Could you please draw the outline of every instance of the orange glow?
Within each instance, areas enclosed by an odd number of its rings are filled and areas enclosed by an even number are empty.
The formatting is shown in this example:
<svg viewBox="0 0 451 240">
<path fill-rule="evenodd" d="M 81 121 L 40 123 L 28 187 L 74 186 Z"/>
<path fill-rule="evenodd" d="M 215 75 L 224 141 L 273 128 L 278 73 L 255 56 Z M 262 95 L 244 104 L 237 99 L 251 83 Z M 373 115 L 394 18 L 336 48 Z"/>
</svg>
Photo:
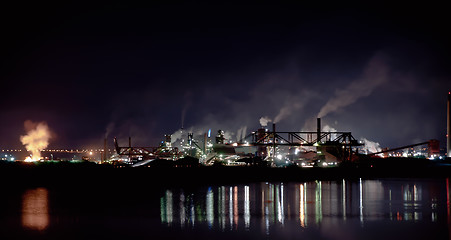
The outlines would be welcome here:
<svg viewBox="0 0 451 240">
<path fill-rule="evenodd" d="M 22 223 L 23 227 L 33 230 L 37 230 L 40 231 L 44 230 L 48 227 L 49 223 L 48 198 L 48 190 L 44 188 L 38 188 L 36 189 L 28 190 L 23 194 L 22 199 Z"/>
</svg>

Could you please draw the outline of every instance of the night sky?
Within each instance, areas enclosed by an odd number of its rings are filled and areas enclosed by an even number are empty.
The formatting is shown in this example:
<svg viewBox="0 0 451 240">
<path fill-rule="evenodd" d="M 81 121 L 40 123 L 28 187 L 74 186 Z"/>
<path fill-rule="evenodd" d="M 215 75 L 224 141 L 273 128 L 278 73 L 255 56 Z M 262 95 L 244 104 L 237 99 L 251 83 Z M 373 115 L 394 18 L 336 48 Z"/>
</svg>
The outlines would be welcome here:
<svg viewBox="0 0 451 240">
<path fill-rule="evenodd" d="M 1 25 L 0 70 L 1 93 L 0 108 L 0 149 L 23 148 L 19 138 L 25 134 L 24 121 L 46 122 L 53 133 L 49 148 L 69 148 L 101 146 L 106 135 L 110 141 L 115 136 L 124 141 L 130 135 L 136 145 L 156 146 L 168 134 L 176 133 L 183 125 L 186 130 L 199 133 L 221 129 L 234 141 L 243 131 L 249 133 L 260 127 L 259 118 L 266 117 L 276 121 L 279 131 L 316 131 L 316 118 L 320 113 L 323 123 L 339 131 L 351 131 L 357 139 L 365 138 L 379 143 L 383 147 L 396 147 L 438 138 L 445 147 L 446 121 L 446 97 L 451 88 L 451 48 L 449 7 L 429 2 L 384 3 L 380 1 L 357 3 L 346 2 L 309 4 L 300 2 L 293 4 L 276 1 L 260 1 L 250 4 L 156 1 L 146 4 L 114 1 L 90 3 L 64 1 L 56 2 L 25 2 L 9 1 L 14 3 L 2 3 L 0 18 Z"/>
</svg>

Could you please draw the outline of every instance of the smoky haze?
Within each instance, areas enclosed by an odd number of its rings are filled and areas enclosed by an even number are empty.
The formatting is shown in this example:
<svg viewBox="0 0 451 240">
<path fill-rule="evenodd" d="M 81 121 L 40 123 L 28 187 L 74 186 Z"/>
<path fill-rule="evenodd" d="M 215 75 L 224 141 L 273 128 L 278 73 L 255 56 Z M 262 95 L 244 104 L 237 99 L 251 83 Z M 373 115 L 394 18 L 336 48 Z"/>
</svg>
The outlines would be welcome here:
<svg viewBox="0 0 451 240">
<path fill-rule="evenodd" d="M 386 56 L 377 55 L 372 58 L 367 65 L 363 71 L 362 76 L 357 79 L 353 81 L 343 89 L 337 89 L 334 94 L 320 110 L 317 116 L 318 118 L 322 118 L 328 115 L 354 103 L 363 97 L 369 96 L 376 88 L 389 80 L 389 68 L 385 61 Z"/>
</svg>

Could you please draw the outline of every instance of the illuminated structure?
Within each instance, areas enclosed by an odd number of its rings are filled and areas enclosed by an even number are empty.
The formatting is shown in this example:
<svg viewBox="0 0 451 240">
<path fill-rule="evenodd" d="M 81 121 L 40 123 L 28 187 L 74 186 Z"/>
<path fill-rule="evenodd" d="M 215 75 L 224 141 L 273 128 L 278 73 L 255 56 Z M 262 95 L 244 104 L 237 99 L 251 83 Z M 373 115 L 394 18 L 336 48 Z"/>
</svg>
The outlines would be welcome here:
<svg viewBox="0 0 451 240">
<path fill-rule="evenodd" d="M 179 157 L 179 152 L 177 147 L 168 147 L 168 143 L 162 144 L 162 146 L 156 147 L 133 147 L 131 144 L 131 138 L 129 138 L 129 147 L 121 147 L 119 146 L 116 138 L 114 138 L 114 141 L 116 152 L 119 156 L 128 156 L 129 160 L 137 158 L 139 160 L 152 160 L 157 158 L 168 159 L 173 159 Z M 166 141 L 170 141 L 170 138 L 166 137 Z"/>
<path fill-rule="evenodd" d="M 318 166 L 325 167 L 344 162 L 355 160 L 358 149 L 365 144 L 355 139 L 351 132 L 322 131 L 320 118 L 317 118 L 317 131 L 289 132 L 277 131 L 275 123 L 272 130 L 261 128 L 236 142 L 226 139 L 224 131 L 219 129 L 216 136 L 212 143 L 210 130 L 203 135 L 203 140 L 196 140 L 193 133 L 188 133 L 186 142 L 180 146 L 181 151 L 171 145 L 171 136 L 166 134 L 165 139 L 159 147 L 133 147 L 129 141 L 129 147 L 119 147 L 115 138 L 116 151 L 118 155 L 126 156 L 130 159 L 138 157 L 138 160 L 151 160 L 161 158 L 169 160 L 176 160 L 185 156 L 197 158 L 202 163 L 206 165 L 217 163 L 229 165 L 253 165 L 257 164 L 279 166 L 296 165 L 306 167 Z M 432 159 L 440 156 L 439 140 L 429 140 L 429 141 L 401 147 L 389 149 L 375 153 L 367 154 L 369 156 L 411 148 L 422 145 L 427 145 L 427 153 L 422 154 Z M 450 108 L 450 103 L 451 94 L 448 94 L 448 108 Z M 451 120 L 448 115 L 448 126 Z M 451 146 L 447 147 L 450 152 Z M 184 142 L 182 133 L 182 144 Z M 451 127 L 447 127 L 450 132 Z M 451 141 L 447 140 L 450 145 Z"/>
<path fill-rule="evenodd" d="M 371 156 L 393 152 L 393 153 L 400 150 L 413 150 L 413 148 L 419 146 L 423 145 L 427 145 L 427 153 L 426 157 L 427 157 L 432 159 L 438 157 L 440 154 L 440 143 L 439 141 L 435 139 L 431 139 L 431 140 L 424 142 L 409 145 L 395 148 L 388 149 L 388 148 L 381 151 L 368 154 L 366 155 Z M 417 155 L 412 155 L 405 153 L 405 155 L 398 156 L 398 154 L 390 155 L 390 154 L 387 156 L 404 157 L 414 157 Z"/>
<path fill-rule="evenodd" d="M 203 143 L 194 139 L 194 134 L 189 132 L 186 144 L 181 145 L 181 152 L 175 147 L 171 145 L 171 135 L 166 135 L 165 140 L 160 147 L 133 147 L 129 139 L 129 147 L 119 147 L 116 139 L 114 139 L 116 151 L 119 156 L 129 157 L 127 159 L 150 160 L 160 158 L 171 160 L 176 160 L 184 156 L 189 156 L 201 159 L 204 164 L 208 165 L 212 164 L 216 161 L 229 165 L 242 165 L 247 164 L 246 159 L 255 163 L 253 157 L 257 157 L 261 160 L 272 162 L 275 166 L 293 163 L 294 159 L 290 159 L 299 152 L 299 147 L 308 147 L 316 150 L 311 160 L 319 160 L 323 162 L 323 166 L 327 165 L 326 161 L 336 164 L 337 161 L 351 161 L 355 152 L 355 148 L 363 145 L 354 138 L 350 132 L 321 132 L 321 119 L 317 118 L 317 131 L 307 132 L 278 132 L 274 123 L 272 132 L 262 128 L 250 134 L 239 142 L 226 141 L 224 131 L 218 130 L 214 143 L 210 141 L 211 130 L 203 136 Z M 291 153 L 286 154 L 282 151 L 281 147 L 290 147 L 289 152 Z"/>
<path fill-rule="evenodd" d="M 351 132 L 321 132 L 321 119 L 317 118 L 317 132 L 280 132 L 276 131 L 275 124 L 273 124 L 273 132 L 266 132 L 258 131 L 252 135 L 252 141 L 250 145 L 272 147 L 272 151 L 273 157 L 277 155 L 277 151 L 276 150 L 277 146 L 289 146 L 293 147 L 297 146 L 310 147 L 316 147 L 317 154 L 322 155 L 327 152 L 335 156 L 339 160 L 344 161 L 348 161 L 352 160 L 353 148 L 364 145 L 359 142 L 352 136 Z"/>
</svg>

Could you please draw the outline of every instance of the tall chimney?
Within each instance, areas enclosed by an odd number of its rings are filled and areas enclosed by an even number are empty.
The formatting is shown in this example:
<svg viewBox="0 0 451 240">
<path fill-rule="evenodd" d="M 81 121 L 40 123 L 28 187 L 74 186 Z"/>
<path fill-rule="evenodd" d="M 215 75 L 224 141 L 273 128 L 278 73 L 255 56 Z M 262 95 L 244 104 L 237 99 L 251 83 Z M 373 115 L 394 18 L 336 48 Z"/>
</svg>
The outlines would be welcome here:
<svg viewBox="0 0 451 240">
<path fill-rule="evenodd" d="M 451 90 L 448 94 L 447 103 L 447 157 L 450 158 L 451 156 Z"/>
<path fill-rule="evenodd" d="M 276 125 L 277 124 L 273 123 L 273 145 L 275 151 L 276 141 Z"/>
<path fill-rule="evenodd" d="M 317 118 L 317 138 L 316 142 L 318 143 L 320 142 L 321 132 L 321 118 Z"/>
</svg>

